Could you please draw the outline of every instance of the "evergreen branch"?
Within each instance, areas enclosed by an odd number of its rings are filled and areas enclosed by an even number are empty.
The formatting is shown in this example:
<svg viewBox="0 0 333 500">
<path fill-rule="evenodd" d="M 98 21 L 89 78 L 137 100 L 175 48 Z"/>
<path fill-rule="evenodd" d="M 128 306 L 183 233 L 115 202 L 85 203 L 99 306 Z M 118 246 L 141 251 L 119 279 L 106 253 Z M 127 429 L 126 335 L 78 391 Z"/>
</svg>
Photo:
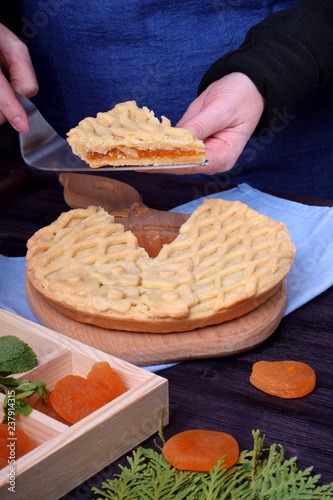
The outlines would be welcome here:
<svg viewBox="0 0 333 500">
<path fill-rule="evenodd" d="M 318 486 L 319 475 L 311 476 L 312 466 L 302 471 L 297 468 L 296 457 L 286 460 L 282 445 L 272 444 L 269 449 L 264 448 L 265 436 L 261 437 L 258 430 L 252 432 L 254 443 L 253 451 L 242 451 L 237 464 L 227 470 L 222 468 L 223 460 L 222 458 L 209 473 L 180 471 L 171 466 L 162 454 L 160 445 L 154 443 L 159 451 L 138 447 L 127 459 L 129 467 L 119 466 L 121 472 L 115 475 L 114 479 L 108 479 L 102 483 L 101 489 L 91 488 L 94 494 L 99 495 L 97 500 L 234 500 L 281 500 L 281 498 L 291 498 L 295 500 L 327 500 L 333 498 L 333 482 L 326 485 Z M 160 427 L 159 434 L 160 440 L 164 443 L 163 431 Z"/>
</svg>

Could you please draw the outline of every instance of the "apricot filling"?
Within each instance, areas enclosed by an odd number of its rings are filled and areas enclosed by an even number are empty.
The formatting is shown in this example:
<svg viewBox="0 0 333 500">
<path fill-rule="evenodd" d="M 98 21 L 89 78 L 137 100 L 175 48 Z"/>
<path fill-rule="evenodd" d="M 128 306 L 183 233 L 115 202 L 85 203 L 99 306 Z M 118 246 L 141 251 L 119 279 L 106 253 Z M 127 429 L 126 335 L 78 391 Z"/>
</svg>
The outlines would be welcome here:
<svg viewBox="0 0 333 500">
<path fill-rule="evenodd" d="M 122 148 L 115 148 L 105 153 L 100 153 L 91 151 L 87 153 L 87 158 L 90 160 L 106 160 L 110 162 L 121 159 L 131 158 L 152 159 L 150 160 L 168 158 L 174 159 L 181 158 L 185 157 L 186 158 L 195 156 L 202 156 L 202 152 L 198 155 L 198 152 L 194 150 L 174 149 L 170 150 L 166 149 L 144 150 L 140 150 L 133 148 L 126 148 L 126 151 L 123 151 Z M 204 156 L 201 160 L 204 161 Z"/>
</svg>

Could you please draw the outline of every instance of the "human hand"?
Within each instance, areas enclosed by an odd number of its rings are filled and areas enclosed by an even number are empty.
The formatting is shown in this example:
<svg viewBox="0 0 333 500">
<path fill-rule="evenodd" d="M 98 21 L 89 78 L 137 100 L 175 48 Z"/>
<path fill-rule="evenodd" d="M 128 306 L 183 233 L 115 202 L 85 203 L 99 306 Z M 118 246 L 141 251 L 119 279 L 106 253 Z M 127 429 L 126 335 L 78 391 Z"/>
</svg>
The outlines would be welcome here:
<svg viewBox="0 0 333 500">
<path fill-rule="evenodd" d="M 29 125 L 28 117 L 25 111 L 15 96 L 15 92 L 23 95 L 28 98 L 32 97 L 38 92 L 38 86 L 35 74 L 27 47 L 17 36 L 0 23 L 0 124 L 8 120 L 16 131 L 24 133 L 28 131 Z M 8 79 L 5 75 L 8 74 Z"/>
<path fill-rule="evenodd" d="M 201 173 L 212 174 L 226 171 L 231 169 L 237 160 L 256 127 L 263 112 L 265 105 L 264 99 L 251 79 L 244 74 L 234 72 L 214 82 L 200 95 L 192 102 L 177 126 L 192 130 L 196 137 L 204 141 L 206 150 L 206 156 L 209 162 L 207 166 L 182 169 L 174 169 L 171 173 L 184 174 Z"/>
</svg>

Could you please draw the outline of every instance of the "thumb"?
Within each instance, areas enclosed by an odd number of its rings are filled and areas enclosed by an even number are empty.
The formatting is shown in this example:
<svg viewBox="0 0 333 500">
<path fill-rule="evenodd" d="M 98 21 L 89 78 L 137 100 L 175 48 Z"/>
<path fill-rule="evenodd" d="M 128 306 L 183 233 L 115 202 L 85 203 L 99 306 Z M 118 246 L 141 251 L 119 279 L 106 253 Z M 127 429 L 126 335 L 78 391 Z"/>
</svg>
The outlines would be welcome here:
<svg viewBox="0 0 333 500">
<path fill-rule="evenodd" d="M 192 131 L 197 139 L 203 140 L 224 129 L 226 125 L 221 118 L 221 115 L 217 109 L 208 109 L 203 109 L 195 115 L 188 119 L 181 119 L 177 125 L 178 126 Z"/>
</svg>

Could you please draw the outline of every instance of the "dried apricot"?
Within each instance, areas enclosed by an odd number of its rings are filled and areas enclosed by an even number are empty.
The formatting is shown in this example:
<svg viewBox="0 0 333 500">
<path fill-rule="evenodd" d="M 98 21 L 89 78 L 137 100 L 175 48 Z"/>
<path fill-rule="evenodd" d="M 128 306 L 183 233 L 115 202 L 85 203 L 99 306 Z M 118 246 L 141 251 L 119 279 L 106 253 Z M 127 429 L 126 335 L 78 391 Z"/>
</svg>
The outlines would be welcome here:
<svg viewBox="0 0 333 500">
<path fill-rule="evenodd" d="M 213 468 L 222 457 L 225 457 L 222 468 L 229 468 L 237 462 L 239 457 L 239 446 L 235 438 L 229 434 L 223 432 L 198 429 L 195 430 L 188 430 L 177 434 L 171 437 L 163 446 L 162 453 L 172 466 L 181 470 L 186 470 L 206 472 Z"/>
<path fill-rule="evenodd" d="M 121 380 L 119 376 L 112 368 L 107 362 L 96 362 L 92 367 L 90 371 L 87 376 L 87 379 L 94 381 L 99 383 L 105 387 L 110 391 L 112 398 L 116 398 L 128 390 Z"/>
<path fill-rule="evenodd" d="M 295 361 L 258 361 L 253 366 L 250 381 L 254 386 L 266 393 L 277 396 L 281 398 L 289 399 L 303 397 L 309 393 L 314 389 L 316 382 L 316 375 L 313 369 L 306 363 Z"/>
<path fill-rule="evenodd" d="M 9 429 L 7 424 L 0 423 L 0 469 L 8 465 L 11 458 L 17 460 L 27 453 L 31 451 L 36 448 L 36 447 L 32 440 L 23 430 L 16 427 L 14 432 L 14 436 L 10 435 Z M 12 440 L 9 438 L 13 438 Z"/>
<path fill-rule="evenodd" d="M 113 399 L 109 390 L 97 382 L 75 375 L 67 375 L 58 381 L 51 393 L 50 400 L 52 405 L 56 412 L 60 414 L 64 419 L 71 423 L 75 423 L 109 402 Z"/>
<path fill-rule="evenodd" d="M 56 412 L 52 405 L 50 398 L 51 392 L 50 392 L 46 394 L 47 405 L 43 405 L 42 398 L 38 397 L 31 405 L 32 408 L 52 418 L 68 425 L 70 423 L 69 422 Z"/>
</svg>

